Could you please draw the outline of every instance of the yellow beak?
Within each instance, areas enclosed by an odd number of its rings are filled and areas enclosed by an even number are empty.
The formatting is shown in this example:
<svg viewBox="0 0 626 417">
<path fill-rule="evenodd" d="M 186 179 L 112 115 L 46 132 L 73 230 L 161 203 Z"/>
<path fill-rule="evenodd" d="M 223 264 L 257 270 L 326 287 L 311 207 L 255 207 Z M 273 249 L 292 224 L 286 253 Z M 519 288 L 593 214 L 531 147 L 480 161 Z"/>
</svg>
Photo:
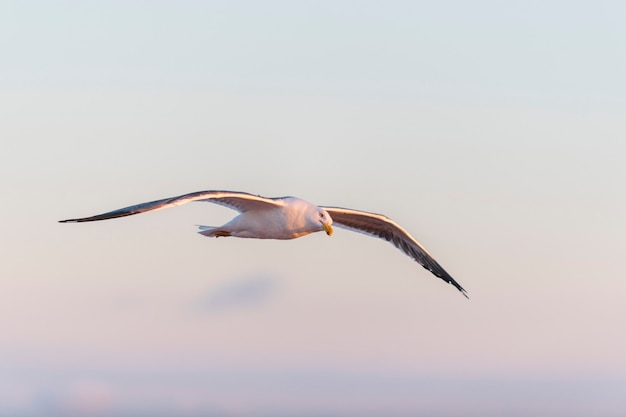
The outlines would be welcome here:
<svg viewBox="0 0 626 417">
<path fill-rule="evenodd" d="M 324 223 L 322 225 L 324 230 L 328 236 L 331 236 L 333 234 L 333 230 L 331 226 L 331 225 Z"/>
</svg>

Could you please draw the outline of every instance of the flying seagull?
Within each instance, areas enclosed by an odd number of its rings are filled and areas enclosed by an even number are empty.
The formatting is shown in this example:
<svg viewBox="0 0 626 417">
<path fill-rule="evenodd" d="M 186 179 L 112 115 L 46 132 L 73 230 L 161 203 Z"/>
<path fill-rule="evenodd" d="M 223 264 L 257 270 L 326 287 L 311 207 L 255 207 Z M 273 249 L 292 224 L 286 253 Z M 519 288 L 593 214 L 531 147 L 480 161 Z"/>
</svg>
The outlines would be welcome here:
<svg viewBox="0 0 626 417">
<path fill-rule="evenodd" d="M 215 203 L 238 211 L 240 214 L 227 223 L 219 227 L 199 226 L 200 234 L 209 237 L 231 237 L 266 239 L 294 239 L 314 232 L 323 231 L 330 236 L 333 232 L 332 225 L 387 240 L 436 276 L 455 287 L 467 298 L 467 293 L 463 287 L 449 275 L 418 241 L 399 225 L 384 215 L 337 207 L 319 206 L 295 197 L 268 198 L 243 192 L 209 190 L 196 192 L 139 204 L 88 217 L 64 220 L 60 223 L 85 222 L 96 221 L 128 216 L 141 213 L 173 207 L 196 201 Z"/>
</svg>

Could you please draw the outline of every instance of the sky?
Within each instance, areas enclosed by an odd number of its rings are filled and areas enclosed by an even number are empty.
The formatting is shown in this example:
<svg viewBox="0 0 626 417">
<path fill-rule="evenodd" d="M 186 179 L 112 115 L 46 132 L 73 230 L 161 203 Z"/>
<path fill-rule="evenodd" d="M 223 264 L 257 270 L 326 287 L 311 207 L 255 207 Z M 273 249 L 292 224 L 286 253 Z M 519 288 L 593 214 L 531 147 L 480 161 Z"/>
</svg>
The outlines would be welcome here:
<svg viewBox="0 0 626 417">
<path fill-rule="evenodd" d="M 3 192 L 0 277 L 0 416 L 427 416 L 622 416 L 626 411 L 625 271 L 622 253 L 626 245 L 626 117 L 626 28 L 622 1 L 438 2 L 293 2 L 101 1 L 0 2 L 0 186 Z M 87 216 L 137 203 L 209 189 L 244 191 L 270 197 L 292 195 L 317 203 L 386 214 L 412 233 L 468 292 L 469 301 L 386 242 L 340 229 L 330 238 L 321 233 L 290 241 L 203 238 L 195 233 L 197 224 L 221 225 L 237 213 L 203 202 L 122 219 L 84 224 L 59 224 L 57 220 Z"/>
</svg>

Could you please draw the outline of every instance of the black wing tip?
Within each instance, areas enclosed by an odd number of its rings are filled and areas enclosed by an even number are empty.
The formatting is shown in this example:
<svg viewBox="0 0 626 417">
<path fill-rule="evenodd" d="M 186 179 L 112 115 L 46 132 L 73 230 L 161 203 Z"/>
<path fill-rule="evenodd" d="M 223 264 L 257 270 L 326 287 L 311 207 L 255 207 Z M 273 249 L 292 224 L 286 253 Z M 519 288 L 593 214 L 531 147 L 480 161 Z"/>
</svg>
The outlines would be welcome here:
<svg viewBox="0 0 626 417">
<path fill-rule="evenodd" d="M 450 280 L 447 281 L 448 283 L 452 285 L 459 290 L 464 297 L 469 300 L 469 297 L 467 291 L 459 284 L 453 279 L 450 276 Z"/>
<path fill-rule="evenodd" d="M 82 218 L 72 219 L 60 220 L 57 222 L 62 223 L 73 223 L 90 222 L 104 220 L 114 217 L 105 217 L 95 216 L 93 217 Z"/>
<path fill-rule="evenodd" d="M 436 264 L 438 268 L 431 268 L 424 266 L 428 270 L 434 275 L 439 278 L 443 280 L 449 284 L 452 285 L 461 292 L 461 293 L 466 299 L 470 299 L 469 298 L 467 291 L 438 264 Z"/>
<path fill-rule="evenodd" d="M 468 294 L 466 290 L 462 288 L 459 289 L 459 290 L 465 298 L 469 300 L 469 298 Z"/>
<path fill-rule="evenodd" d="M 99 221 L 117 218 L 124 217 L 140 213 L 143 211 L 115 211 L 111 212 L 102 214 L 89 217 L 72 219 L 63 220 L 57 221 L 60 223 L 71 223 L 90 222 Z"/>
<path fill-rule="evenodd" d="M 102 219 L 94 218 L 78 218 L 76 219 L 72 219 L 60 220 L 57 222 L 62 223 L 76 223 L 93 221 L 97 220 L 101 220 Z"/>
</svg>

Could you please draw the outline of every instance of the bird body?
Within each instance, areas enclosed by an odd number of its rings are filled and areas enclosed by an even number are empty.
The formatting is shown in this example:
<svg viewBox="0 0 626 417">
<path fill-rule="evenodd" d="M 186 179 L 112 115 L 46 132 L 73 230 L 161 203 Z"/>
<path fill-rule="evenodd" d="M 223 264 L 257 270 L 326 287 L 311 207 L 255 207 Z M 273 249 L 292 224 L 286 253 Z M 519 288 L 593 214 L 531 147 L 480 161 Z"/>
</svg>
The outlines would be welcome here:
<svg viewBox="0 0 626 417">
<path fill-rule="evenodd" d="M 208 190 L 190 193 L 178 196 L 139 204 L 88 217 L 64 220 L 59 221 L 63 223 L 97 221 L 132 215 L 177 206 L 195 201 L 216 203 L 238 211 L 240 214 L 224 225 L 216 227 L 206 226 L 199 226 L 201 235 L 209 237 L 232 237 L 281 240 L 298 238 L 315 232 L 324 231 L 330 236 L 333 232 L 332 225 L 387 240 L 436 276 L 453 285 L 467 298 L 467 293 L 439 264 L 414 237 L 399 225 L 384 215 L 339 207 L 319 206 L 296 197 L 287 197 L 269 198 L 242 192 Z"/>
<path fill-rule="evenodd" d="M 307 201 L 293 197 L 284 197 L 273 201 L 277 204 L 266 208 L 260 208 L 243 212 L 224 225 L 219 227 L 200 226 L 200 234 L 209 237 L 222 237 L 230 236 L 243 238 L 276 239 L 284 240 L 297 238 L 326 229 L 328 234 L 332 234 L 332 219 L 325 213 L 327 220 L 324 224 L 317 220 L 322 212 L 318 207 Z"/>
</svg>

